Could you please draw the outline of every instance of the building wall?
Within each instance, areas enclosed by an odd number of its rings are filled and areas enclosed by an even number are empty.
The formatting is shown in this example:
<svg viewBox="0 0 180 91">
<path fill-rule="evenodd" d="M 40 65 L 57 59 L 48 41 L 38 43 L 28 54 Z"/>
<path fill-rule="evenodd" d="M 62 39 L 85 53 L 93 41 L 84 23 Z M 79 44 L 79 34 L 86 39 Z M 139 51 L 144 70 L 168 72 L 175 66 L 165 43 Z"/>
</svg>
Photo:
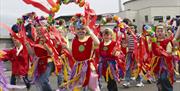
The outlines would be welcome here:
<svg viewBox="0 0 180 91">
<path fill-rule="evenodd" d="M 144 8 L 156 6 L 180 6 L 180 0 L 134 0 L 136 1 L 129 2 L 125 4 L 124 3 L 125 10 L 129 10 L 127 9 L 134 10 L 138 10 Z"/>
<path fill-rule="evenodd" d="M 151 16 L 152 18 L 151 12 L 151 8 L 144 8 L 146 9 L 139 10 L 136 16 L 138 29 L 140 32 L 142 29 L 142 25 L 145 24 L 151 24 L 152 23 Z M 149 17 L 148 18 L 148 22 L 145 21 L 145 16 Z"/>
<path fill-rule="evenodd" d="M 176 6 L 178 7 L 151 7 L 151 14 L 154 16 L 167 16 L 168 15 L 174 17 L 178 15 L 180 15 L 180 6 Z"/>
<path fill-rule="evenodd" d="M 0 38 L 0 50 L 10 48 L 14 47 L 13 46 L 12 40 L 10 38 L 6 39 L 8 38 Z"/>
<path fill-rule="evenodd" d="M 134 18 L 135 19 L 136 19 L 137 11 L 123 11 L 117 14 L 117 15 L 121 17 L 122 18 L 129 18 L 132 22 Z M 136 22 L 138 20 L 135 20 L 135 24 Z"/>
<path fill-rule="evenodd" d="M 178 16 L 180 16 L 180 0 L 134 0 L 125 4 L 125 10 L 127 11 L 121 12 L 120 12 L 119 16 L 127 17 L 127 18 L 131 19 L 135 17 L 136 22 L 134 23 L 138 26 L 138 30 L 141 30 L 143 24 L 155 24 L 159 21 L 154 21 L 154 16 L 163 16 L 163 21 L 166 21 L 166 17 L 169 16 L 172 18 Z M 146 17 L 148 21 L 145 21 L 145 15 Z M 137 12 L 135 13 L 133 15 L 133 12 Z M 124 14 L 121 14 L 122 13 Z"/>
</svg>

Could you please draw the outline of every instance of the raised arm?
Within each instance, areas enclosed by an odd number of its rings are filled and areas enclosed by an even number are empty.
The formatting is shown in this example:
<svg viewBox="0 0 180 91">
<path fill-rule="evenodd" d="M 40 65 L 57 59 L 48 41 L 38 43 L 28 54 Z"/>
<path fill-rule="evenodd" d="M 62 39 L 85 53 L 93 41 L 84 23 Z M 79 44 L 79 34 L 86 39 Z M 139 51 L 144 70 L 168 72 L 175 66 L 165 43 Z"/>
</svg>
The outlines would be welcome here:
<svg viewBox="0 0 180 91">
<path fill-rule="evenodd" d="M 99 45 L 100 43 L 99 39 L 97 37 L 93 32 L 87 25 L 86 27 L 85 27 L 88 32 L 96 45 Z"/>
</svg>

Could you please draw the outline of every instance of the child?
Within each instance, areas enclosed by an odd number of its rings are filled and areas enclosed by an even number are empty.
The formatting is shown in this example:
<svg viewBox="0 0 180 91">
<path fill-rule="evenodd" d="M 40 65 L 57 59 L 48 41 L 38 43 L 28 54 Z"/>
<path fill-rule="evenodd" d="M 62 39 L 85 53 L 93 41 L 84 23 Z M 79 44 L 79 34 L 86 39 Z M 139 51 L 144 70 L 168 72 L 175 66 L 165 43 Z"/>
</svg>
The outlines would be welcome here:
<svg viewBox="0 0 180 91">
<path fill-rule="evenodd" d="M 137 42 L 138 44 L 137 36 L 135 35 L 137 31 L 136 28 L 136 26 L 132 24 L 129 24 L 128 34 L 129 34 L 127 37 L 127 43 L 128 41 L 127 45 L 128 49 L 126 63 L 126 70 L 125 81 L 126 81 L 123 85 L 124 87 L 128 87 L 130 86 L 131 74 L 134 69 L 137 68 L 139 63 L 135 63 L 139 61 L 140 60 L 135 60 L 136 56 L 134 55 L 137 55 L 138 47 Z M 137 78 L 138 84 L 136 86 L 140 87 L 145 85 L 142 83 L 142 78 L 139 74 L 138 72 L 137 76 L 138 74 Z"/>
<path fill-rule="evenodd" d="M 107 83 L 107 85 L 108 91 L 118 91 L 118 90 L 117 86 L 116 81 L 118 82 L 120 81 L 119 76 L 118 70 L 120 69 L 117 68 L 118 63 L 115 61 L 120 61 L 118 60 L 117 60 L 117 56 L 119 56 L 120 52 L 117 50 L 115 50 L 116 43 L 117 42 L 113 41 L 113 33 L 112 29 L 108 28 L 106 28 L 102 33 L 102 37 L 103 39 L 101 43 L 100 44 L 99 50 L 100 54 L 100 58 L 99 69 L 98 68 L 100 77 L 103 75 L 104 76 Z"/>
<path fill-rule="evenodd" d="M 172 58 L 172 55 L 166 51 L 166 48 L 168 44 L 173 38 L 172 36 L 168 38 L 165 37 L 165 27 L 162 25 L 157 25 L 156 28 L 156 36 L 157 36 L 156 38 L 152 38 L 153 44 L 152 42 L 153 52 L 154 56 L 155 54 L 156 59 L 153 61 L 154 63 L 153 71 L 158 80 L 157 84 L 158 90 L 159 91 L 173 91 L 174 74 L 174 70 Z"/>
<path fill-rule="evenodd" d="M 99 89 L 97 76 L 95 72 L 96 72 L 95 68 L 93 64 L 94 61 L 92 57 L 92 53 L 94 49 L 93 49 L 95 45 L 99 45 L 99 41 L 95 34 L 92 31 L 87 25 L 88 21 L 86 22 L 85 18 L 81 15 L 77 15 L 74 22 L 74 25 L 76 37 L 73 39 L 72 44 L 72 55 L 75 60 L 75 63 L 70 76 L 70 81 L 66 83 L 69 84 L 70 82 L 70 88 L 72 89 L 76 89 L 76 86 L 79 90 L 82 86 L 84 90 L 85 91 L 86 91 L 87 87 L 88 85 L 90 89 L 94 91 L 100 91 Z M 95 87 L 92 88 L 90 85 L 94 85 Z"/>
<path fill-rule="evenodd" d="M 4 60 L 8 60 L 11 61 L 12 65 L 12 73 L 10 83 L 12 85 L 16 85 L 17 79 L 19 77 L 21 78 L 22 77 L 27 88 L 28 89 L 30 89 L 30 81 L 28 79 L 29 62 L 29 59 L 28 54 L 25 53 L 26 49 L 23 47 L 27 47 L 26 46 L 21 44 L 19 41 L 20 40 L 18 40 L 13 37 L 12 38 L 12 39 L 14 43 L 15 47 L 13 49 L 9 50 L 3 50 L 6 52 Z"/>
</svg>

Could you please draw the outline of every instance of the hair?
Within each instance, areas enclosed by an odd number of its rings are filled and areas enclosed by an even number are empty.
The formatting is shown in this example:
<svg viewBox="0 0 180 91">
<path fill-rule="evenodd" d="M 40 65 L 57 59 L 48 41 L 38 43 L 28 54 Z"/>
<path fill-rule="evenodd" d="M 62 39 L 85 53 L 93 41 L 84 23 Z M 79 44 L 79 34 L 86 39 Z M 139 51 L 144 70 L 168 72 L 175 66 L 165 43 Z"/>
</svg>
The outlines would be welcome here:
<svg viewBox="0 0 180 91">
<path fill-rule="evenodd" d="M 110 34 L 112 36 L 112 40 L 115 40 L 116 38 L 114 31 L 110 28 L 105 28 L 102 32 L 102 36 L 105 32 L 109 32 L 107 33 Z"/>
<path fill-rule="evenodd" d="M 132 24 L 132 21 L 130 19 L 126 18 L 125 19 L 124 17 L 123 22 L 127 24 L 127 25 Z"/>
<path fill-rule="evenodd" d="M 101 32 L 104 33 L 109 32 L 107 33 L 112 35 L 113 34 L 113 30 L 109 28 L 105 28 L 104 31 Z"/>
<path fill-rule="evenodd" d="M 11 28 L 13 32 L 18 33 L 19 31 L 19 26 L 16 24 L 14 24 Z"/>
<path fill-rule="evenodd" d="M 130 25 L 129 23 L 129 26 L 133 26 L 135 29 L 135 33 L 137 33 L 137 26 L 136 25 L 131 23 Z"/>
<path fill-rule="evenodd" d="M 164 31 L 165 29 L 165 24 L 161 23 L 157 25 L 156 24 L 155 31 L 156 31 L 158 27 L 162 26 Z"/>
</svg>

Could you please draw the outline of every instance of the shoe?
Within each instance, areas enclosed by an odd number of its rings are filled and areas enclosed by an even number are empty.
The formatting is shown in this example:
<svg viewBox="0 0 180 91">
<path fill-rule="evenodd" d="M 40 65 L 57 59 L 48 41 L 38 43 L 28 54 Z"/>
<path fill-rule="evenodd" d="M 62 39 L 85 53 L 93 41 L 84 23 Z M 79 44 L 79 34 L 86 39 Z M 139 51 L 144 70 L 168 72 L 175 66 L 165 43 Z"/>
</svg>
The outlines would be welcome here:
<svg viewBox="0 0 180 91">
<path fill-rule="evenodd" d="M 131 77 L 131 81 L 132 79 L 133 81 L 137 79 L 135 77 Z"/>
<path fill-rule="evenodd" d="M 145 85 L 141 82 L 135 85 L 138 87 L 143 87 Z"/>
<path fill-rule="evenodd" d="M 127 82 L 122 85 L 126 88 L 128 88 L 130 86 L 130 82 Z"/>
<path fill-rule="evenodd" d="M 27 89 L 29 90 L 31 87 L 31 81 L 28 81 L 30 80 L 24 77 L 23 78 L 23 79 Z"/>
<path fill-rule="evenodd" d="M 152 84 L 152 80 L 147 80 L 147 83 Z"/>
</svg>

